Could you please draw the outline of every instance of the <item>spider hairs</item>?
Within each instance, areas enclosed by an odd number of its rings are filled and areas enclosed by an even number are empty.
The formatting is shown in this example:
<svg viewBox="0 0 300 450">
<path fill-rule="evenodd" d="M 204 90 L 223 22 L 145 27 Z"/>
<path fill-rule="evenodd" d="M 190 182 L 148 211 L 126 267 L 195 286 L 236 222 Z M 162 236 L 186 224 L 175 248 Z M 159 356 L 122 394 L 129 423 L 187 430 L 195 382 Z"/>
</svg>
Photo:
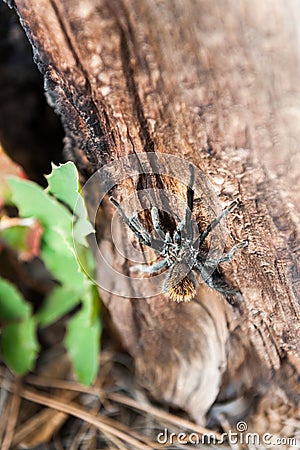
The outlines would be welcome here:
<svg viewBox="0 0 300 450">
<path fill-rule="evenodd" d="M 187 189 L 187 206 L 184 219 L 178 223 L 175 230 L 172 234 L 168 231 L 164 230 L 161 224 L 159 211 L 154 205 L 151 209 L 151 216 L 154 232 L 150 234 L 141 223 L 137 212 L 128 218 L 121 206 L 114 198 L 110 197 L 111 203 L 115 206 L 125 223 L 132 231 L 140 243 L 153 249 L 160 256 L 159 261 L 151 265 L 138 265 L 131 267 L 129 271 L 150 274 L 159 273 L 163 269 L 167 269 L 162 291 L 167 294 L 170 299 L 178 303 L 191 301 L 196 296 L 197 282 L 197 275 L 201 277 L 208 286 L 224 295 L 227 301 L 232 304 L 232 299 L 236 294 L 241 298 L 240 292 L 227 284 L 220 276 L 216 269 L 218 265 L 231 260 L 238 250 L 248 245 L 247 240 L 233 246 L 230 251 L 218 259 L 210 258 L 205 250 L 205 242 L 208 236 L 220 222 L 238 206 L 238 200 L 234 201 L 226 208 L 200 233 L 199 237 L 195 241 L 192 220 L 194 201 L 194 166 L 189 164 L 190 180 Z"/>
</svg>

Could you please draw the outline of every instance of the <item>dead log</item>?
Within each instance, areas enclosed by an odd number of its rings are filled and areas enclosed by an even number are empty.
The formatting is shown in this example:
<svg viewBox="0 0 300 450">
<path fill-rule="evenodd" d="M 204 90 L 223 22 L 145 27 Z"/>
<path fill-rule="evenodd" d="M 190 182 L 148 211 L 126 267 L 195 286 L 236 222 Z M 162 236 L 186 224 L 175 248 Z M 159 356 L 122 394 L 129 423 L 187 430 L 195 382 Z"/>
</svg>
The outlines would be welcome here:
<svg viewBox="0 0 300 450">
<path fill-rule="evenodd" d="M 138 378 L 154 398 L 184 409 L 200 423 L 213 405 L 240 401 L 240 413 L 234 405 L 233 415 L 249 415 L 255 398 L 271 392 L 285 398 L 294 414 L 299 401 L 300 346 L 299 342 L 299 261 L 300 199 L 297 185 L 300 167 L 299 136 L 299 60 L 296 25 L 300 12 L 293 2 L 258 2 L 167 0 L 79 0 L 75 2 L 64 0 L 16 0 L 9 2 L 16 10 L 33 48 L 35 61 L 44 76 L 48 100 L 60 116 L 66 132 L 65 145 L 66 156 L 75 161 L 84 179 L 106 164 L 128 155 L 153 152 L 174 155 L 193 162 L 213 184 L 218 196 L 212 200 L 216 210 L 238 197 L 243 206 L 227 220 L 230 233 L 226 242 L 228 246 L 242 239 L 249 239 L 249 247 L 223 268 L 222 276 L 242 292 L 244 299 L 241 313 L 237 313 L 215 292 L 201 285 L 195 300 L 187 304 L 174 304 L 161 295 L 140 300 L 125 298 L 103 291 L 102 296 L 124 344 L 135 360 Z M 185 199 L 185 192 L 180 184 L 163 177 L 138 177 L 117 186 L 111 191 L 120 201 L 134 191 L 151 187 L 169 189 Z M 107 219 L 102 222 L 100 247 L 118 271 L 128 275 L 126 260 L 115 252 Z M 113 285 L 115 279 L 98 266 L 99 284 L 104 277 Z M 124 243 L 135 239 L 119 224 Z M 103 202 L 108 217 L 115 212 L 109 202 Z"/>
</svg>

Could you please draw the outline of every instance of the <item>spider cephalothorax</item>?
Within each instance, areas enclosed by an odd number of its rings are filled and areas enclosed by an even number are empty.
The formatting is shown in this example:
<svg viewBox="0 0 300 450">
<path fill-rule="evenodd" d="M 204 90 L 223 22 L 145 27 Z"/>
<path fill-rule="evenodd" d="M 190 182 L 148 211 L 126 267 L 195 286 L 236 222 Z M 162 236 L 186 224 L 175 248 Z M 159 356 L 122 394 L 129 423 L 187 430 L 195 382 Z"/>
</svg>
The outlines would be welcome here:
<svg viewBox="0 0 300 450">
<path fill-rule="evenodd" d="M 142 226 L 136 213 L 128 218 L 117 201 L 111 197 L 111 201 L 118 210 L 124 221 L 133 232 L 142 244 L 152 248 L 159 254 L 161 260 L 151 265 L 139 265 L 131 267 L 130 271 L 153 274 L 167 268 L 166 276 L 163 286 L 163 291 L 173 300 L 177 302 L 188 302 L 195 297 L 197 284 L 195 273 L 199 273 L 207 285 L 225 295 L 227 298 L 239 292 L 229 286 L 218 276 L 213 272 L 218 265 L 231 260 L 238 249 L 246 246 L 247 242 L 236 244 L 229 252 L 218 259 L 211 259 L 203 249 L 204 241 L 210 233 L 219 223 L 225 217 L 238 205 L 237 199 L 209 224 L 206 229 L 195 239 L 192 221 L 194 194 L 193 186 L 194 182 L 194 167 L 189 165 L 191 177 L 187 192 L 187 205 L 185 217 L 177 226 L 173 234 L 164 231 L 160 222 L 160 216 L 157 207 L 152 207 L 151 216 L 155 234 L 155 238 Z"/>
</svg>

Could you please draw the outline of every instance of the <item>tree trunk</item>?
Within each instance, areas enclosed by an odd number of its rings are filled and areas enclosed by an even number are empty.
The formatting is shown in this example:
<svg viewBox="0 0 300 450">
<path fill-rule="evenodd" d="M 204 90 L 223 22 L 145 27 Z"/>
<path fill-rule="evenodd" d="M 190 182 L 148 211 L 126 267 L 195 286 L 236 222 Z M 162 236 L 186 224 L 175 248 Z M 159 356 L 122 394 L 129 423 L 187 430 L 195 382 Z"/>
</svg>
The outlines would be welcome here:
<svg viewBox="0 0 300 450">
<path fill-rule="evenodd" d="M 300 153 L 298 147 L 300 102 L 297 22 L 300 18 L 300 8 L 293 2 L 213 0 L 73 0 L 14 0 L 14 4 L 33 48 L 35 60 L 44 76 L 48 100 L 61 117 L 66 132 L 65 145 L 66 156 L 75 160 L 84 180 L 108 163 L 115 164 L 122 157 L 142 153 L 141 161 L 155 172 L 151 153 L 171 155 L 193 163 L 200 171 L 195 186 L 198 222 L 205 213 L 215 213 L 237 197 L 241 205 L 227 220 L 229 233 L 225 239 L 226 248 L 246 238 L 250 244 L 222 268 L 222 278 L 240 290 L 244 300 L 239 310 L 228 305 L 222 296 L 202 284 L 198 287 L 196 299 L 188 303 L 175 304 L 163 295 L 151 296 L 148 278 L 144 280 L 144 298 L 123 298 L 116 294 L 131 285 L 126 278 L 123 286 L 102 263 L 98 263 L 98 279 L 103 300 L 109 311 L 123 343 L 135 360 L 138 378 L 154 398 L 184 409 L 198 422 L 203 423 L 209 410 L 213 420 L 219 412 L 250 419 L 255 399 L 261 398 L 258 409 L 261 413 L 283 402 L 287 407 L 278 416 L 278 431 L 286 416 L 295 417 L 299 401 L 300 347 L 299 342 L 299 264 L 300 196 L 299 191 Z M 132 180 L 119 180 L 109 193 L 120 202 L 133 193 L 150 188 L 163 189 L 186 201 L 186 190 L 182 185 L 188 183 L 188 167 L 169 164 L 184 184 L 168 176 L 141 176 L 131 159 Z M 118 254 L 111 239 L 109 219 L 116 211 L 106 198 L 103 203 L 106 219 L 99 215 L 99 249 L 117 272 L 129 276 L 126 254 L 132 242 L 139 251 L 137 241 L 121 222 L 117 221 L 114 236 L 121 250 Z M 143 224 L 147 227 L 151 222 L 145 213 Z M 268 425 L 254 425 L 266 432 Z M 174 212 L 174 201 L 169 208 Z"/>
</svg>

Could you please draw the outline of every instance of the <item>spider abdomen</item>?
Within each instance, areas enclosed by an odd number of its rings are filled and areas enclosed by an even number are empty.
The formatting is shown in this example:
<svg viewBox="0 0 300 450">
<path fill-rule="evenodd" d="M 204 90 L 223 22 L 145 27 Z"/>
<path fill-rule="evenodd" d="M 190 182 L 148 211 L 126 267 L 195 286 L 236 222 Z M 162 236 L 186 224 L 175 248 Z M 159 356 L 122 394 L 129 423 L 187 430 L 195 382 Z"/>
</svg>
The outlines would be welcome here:
<svg viewBox="0 0 300 450">
<path fill-rule="evenodd" d="M 178 303 L 183 302 L 188 302 L 192 300 L 195 296 L 196 294 L 196 290 L 195 286 L 193 282 L 190 278 L 189 276 L 185 276 L 178 284 L 174 286 L 168 291 L 168 295 L 170 299 Z"/>
<path fill-rule="evenodd" d="M 195 297 L 196 293 L 196 281 L 195 276 L 193 272 L 186 262 L 182 261 L 183 262 L 178 262 L 171 266 L 169 270 L 163 286 L 163 290 L 169 297 L 172 300 L 179 303 L 182 302 L 189 302 Z"/>
</svg>

